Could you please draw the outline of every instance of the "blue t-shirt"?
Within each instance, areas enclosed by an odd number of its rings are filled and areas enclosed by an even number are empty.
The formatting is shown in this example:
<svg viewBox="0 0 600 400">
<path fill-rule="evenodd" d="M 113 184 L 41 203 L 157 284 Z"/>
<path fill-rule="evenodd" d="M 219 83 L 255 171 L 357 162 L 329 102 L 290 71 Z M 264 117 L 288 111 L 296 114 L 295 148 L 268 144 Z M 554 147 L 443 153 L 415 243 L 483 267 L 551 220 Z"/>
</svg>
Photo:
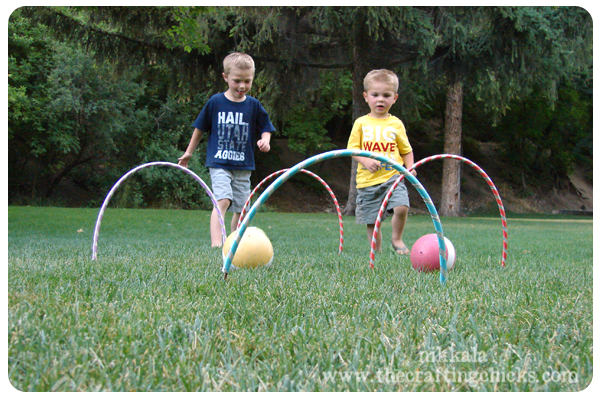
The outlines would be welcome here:
<svg viewBox="0 0 600 400">
<path fill-rule="evenodd" d="M 276 131 L 266 111 L 257 99 L 247 95 L 245 100 L 241 102 L 234 102 L 227 99 L 223 92 L 212 96 L 202 110 L 192 126 L 210 135 L 209 136 L 207 151 L 206 166 L 210 168 L 220 168 L 234 170 L 255 170 L 254 155 L 255 143 L 263 132 L 271 132 Z"/>
</svg>

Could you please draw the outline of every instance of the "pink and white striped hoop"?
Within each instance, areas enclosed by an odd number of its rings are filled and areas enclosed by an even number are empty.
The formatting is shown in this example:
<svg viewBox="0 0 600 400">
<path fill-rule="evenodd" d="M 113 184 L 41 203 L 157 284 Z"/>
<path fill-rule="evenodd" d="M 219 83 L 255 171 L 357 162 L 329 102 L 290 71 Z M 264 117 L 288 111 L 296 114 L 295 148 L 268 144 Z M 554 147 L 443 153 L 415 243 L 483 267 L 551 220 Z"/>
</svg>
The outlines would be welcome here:
<svg viewBox="0 0 600 400">
<path fill-rule="evenodd" d="M 453 159 L 461 161 L 474 168 L 485 180 L 490 187 L 498 205 L 502 223 L 503 234 L 503 238 L 501 262 L 501 266 L 505 267 L 508 246 L 507 241 L 508 234 L 507 229 L 506 213 L 500 196 L 498 191 L 494 185 L 491 179 L 482 168 L 467 158 L 458 155 L 450 154 L 440 154 L 425 158 L 415 163 L 410 170 L 414 169 L 427 162 L 442 159 Z M 404 175 L 400 175 L 393 185 L 388 191 L 380 208 L 377 219 L 375 224 L 374 231 L 371 242 L 370 266 L 373 270 L 374 267 L 376 240 L 381 223 L 383 214 L 385 211 L 388 203 L 393 191 L 404 177 Z"/>
<path fill-rule="evenodd" d="M 323 185 L 330 195 L 332 197 L 336 210 L 338 216 L 340 232 L 339 249 L 339 253 L 341 253 L 343 249 L 343 223 L 342 216 L 337 199 L 335 195 L 332 190 L 324 180 L 316 174 L 308 170 L 302 169 L 298 172 L 301 172 L 313 177 Z M 241 212 L 237 227 L 239 229 L 240 225 L 244 218 L 247 209 L 254 195 L 263 184 L 271 179 L 288 171 L 290 169 L 282 169 L 271 174 L 262 180 L 254 189 L 250 194 L 243 207 Z"/>
</svg>

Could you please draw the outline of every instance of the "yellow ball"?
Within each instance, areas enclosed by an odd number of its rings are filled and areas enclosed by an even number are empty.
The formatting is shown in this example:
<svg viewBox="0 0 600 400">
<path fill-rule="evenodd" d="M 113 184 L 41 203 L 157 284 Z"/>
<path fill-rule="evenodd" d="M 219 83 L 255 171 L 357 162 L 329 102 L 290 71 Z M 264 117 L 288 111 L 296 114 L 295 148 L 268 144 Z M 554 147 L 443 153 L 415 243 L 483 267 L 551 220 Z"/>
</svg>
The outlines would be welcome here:
<svg viewBox="0 0 600 400">
<path fill-rule="evenodd" d="M 265 233 L 261 229 L 254 227 L 248 227 L 245 231 L 243 236 L 236 250 L 232 263 L 233 266 L 239 268 L 256 268 L 260 266 L 270 266 L 274 253 L 272 245 Z M 233 231 L 227 238 L 223 246 L 223 257 L 226 257 L 237 234 L 237 231 Z"/>
</svg>

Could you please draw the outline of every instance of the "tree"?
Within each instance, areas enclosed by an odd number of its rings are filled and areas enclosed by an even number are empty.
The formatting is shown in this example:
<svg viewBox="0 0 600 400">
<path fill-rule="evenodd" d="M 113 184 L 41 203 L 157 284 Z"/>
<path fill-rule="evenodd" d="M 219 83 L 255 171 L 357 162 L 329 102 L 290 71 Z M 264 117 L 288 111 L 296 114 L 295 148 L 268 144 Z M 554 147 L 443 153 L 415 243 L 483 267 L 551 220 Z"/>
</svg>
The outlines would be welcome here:
<svg viewBox="0 0 600 400">
<path fill-rule="evenodd" d="M 392 68 L 396 65 L 413 61 L 431 51 L 430 28 L 422 17 L 423 11 L 416 8 L 388 7 L 247 7 L 189 8 L 165 7 L 144 9 L 123 7 L 34 8 L 28 15 L 51 26 L 60 37 L 82 43 L 99 57 L 109 58 L 120 63 L 140 60 L 144 63 L 165 63 L 174 71 L 173 90 L 180 92 L 182 97 L 190 97 L 183 88 L 218 77 L 216 66 L 229 51 L 242 50 L 251 52 L 262 68 L 256 78 L 257 88 L 264 103 L 277 105 L 272 115 L 300 150 L 326 149 L 331 143 L 325 138 L 318 138 L 328 118 L 315 118 L 314 111 L 331 99 L 344 98 L 332 94 L 314 97 L 319 84 L 332 77 L 326 70 L 347 71 L 359 78 L 353 80 L 353 89 L 354 109 L 359 110 L 364 105 L 362 99 L 362 76 L 371 68 Z M 312 120 L 317 125 L 314 132 L 307 132 L 298 121 Z M 261 76 L 272 78 L 270 84 L 262 83 Z M 344 104 L 343 99 L 328 104 Z M 347 21 L 362 21 L 358 24 L 348 24 Z M 336 108 L 327 108 L 335 113 Z M 307 144 L 316 145 L 312 149 Z"/>
<path fill-rule="evenodd" d="M 543 89 L 542 96 L 552 102 L 556 101 L 556 89 L 562 80 L 568 80 L 591 68 L 591 19 L 584 9 L 569 7 L 439 7 L 432 14 L 440 39 L 435 53 L 444 52 L 443 57 L 435 57 L 430 64 L 433 73 L 439 75 L 446 85 L 445 138 L 444 152 L 461 155 L 463 99 L 465 91 L 474 94 L 477 99 L 483 102 L 495 121 L 500 119 L 513 99 L 526 96 L 536 89 Z M 444 159 L 440 215 L 460 216 L 460 161 Z"/>
<path fill-rule="evenodd" d="M 45 37 L 44 26 L 35 26 L 16 15 L 11 18 L 9 42 L 10 65 L 9 70 L 9 85 L 18 96 L 13 95 L 12 108 L 13 112 L 9 121 L 9 170 L 16 193 L 23 192 L 23 185 L 29 185 L 33 198 L 39 190 L 43 198 L 50 198 L 61 181 L 75 169 L 127 147 L 122 146 L 128 118 L 132 117 L 133 104 L 141 92 L 141 87 L 126 73 L 117 74 L 108 63 L 95 63 L 92 58 L 79 49 L 59 44 Z M 33 181 L 27 178 L 33 174 Z M 35 44 L 35 51 L 30 47 Z"/>
<path fill-rule="evenodd" d="M 465 94 L 480 101 L 496 122 L 503 116 L 512 100 L 525 97 L 535 88 L 547 89 L 544 95 L 550 102 L 555 101 L 557 84 L 577 70 L 581 73 L 591 66 L 591 19 L 584 10 L 570 7 L 220 7 L 158 7 L 144 8 L 114 7 L 34 8 L 28 15 L 48 24 L 61 37 L 82 43 L 98 57 L 127 65 L 142 63 L 144 73 L 162 65 L 173 73 L 168 90 L 172 99 L 187 101 L 198 91 L 211 91 L 219 81 L 220 62 L 227 53 L 234 50 L 248 51 L 255 57 L 258 66 L 255 89 L 262 101 L 269 105 L 278 127 L 299 150 L 307 152 L 326 149 L 332 142 L 321 138 L 330 115 L 351 101 L 353 118 L 365 113 L 361 81 L 367 71 L 373 68 L 389 68 L 399 73 L 402 91 L 397 106 L 402 120 L 417 119 L 427 97 L 441 89 L 447 94 L 446 152 L 460 153 L 462 140 L 462 105 Z M 443 181 L 444 191 L 443 202 L 455 201 L 452 205 L 442 204 L 443 215 L 460 211 L 460 164 L 447 161 Z M 343 82 L 352 75 L 352 91 L 345 87 L 338 91 L 322 89 L 330 82 Z M 347 215 L 353 211 L 352 193 L 355 188 L 351 182 Z M 14 105 L 21 92 L 16 87 L 11 93 Z"/>
<path fill-rule="evenodd" d="M 265 62 L 275 82 L 274 88 L 288 88 L 285 92 L 273 91 L 266 96 L 273 95 L 271 99 L 272 104 L 285 105 L 279 110 L 293 110 L 292 104 L 300 99 L 306 89 L 321 84 L 320 77 L 314 70 L 330 69 L 340 71 L 349 71 L 352 75 L 352 120 L 367 113 L 368 109 L 362 95 L 364 77 L 369 70 L 377 68 L 397 69 L 404 64 L 418 65 L 428 59 L 434 50 L 432 37 L 434 33 L 425 15 L 428 11 L 412 7 L 284 7 L 269 8 L 259 7 L 238 9 L 239 20 L 235 32 L 240 32 L 241 48 L 249 51 L 260 60 Z M 356 192 L 356 162 L 353 162 L 349 191 L 349 198 L 344 214 L 354 215 Z M 404 91 L 400 103 L 415 105 L 412 91 Z M 290 93 L 297 93 L 297 96 L 286 96 Z M 407 113 L 416 109 L 403 109 Z"/>
<path fill-rule="evenodd" d="M 518 172 L 504 178 L 525 194 L 530 194 L 534 188 L 546 188 L 559 186 L 562 178 L 570 174 L 576 165 L 591 175 L 593 168 L 592 146 L 593 138 L 593 106 L 592 91 L 585 81 L 563 82 L 557 89 L 557 100 L 553 105 L 549 104 L 542 91 L 537 90 L 527 97 L 511 102 L 511 112 L 506 115 L 492 131 L 494 140 L 502 144 L 503 152 L 500 156 L 507 161 L 519 160 Z"/>
<path fill-rule="evenodd" d="M 31 187 L 25 187 L 23 178 L 27 170 L 25 167 L 31 156 L 31 142 L 33 137 L 41 134 L 42 128 L 39 110 L 49 101 L 47 77 L 54 63 L 52 47 L 43 26 L 32 26 L 20 18 L 10 18 L 8 32 L 9 46 L 8 115 L 9 165 L 9 194 L 18 192 L 23 193 L 27 192 L 33 198 L 37 181 L 37 168 L 34 172 Z"/>
</svg>

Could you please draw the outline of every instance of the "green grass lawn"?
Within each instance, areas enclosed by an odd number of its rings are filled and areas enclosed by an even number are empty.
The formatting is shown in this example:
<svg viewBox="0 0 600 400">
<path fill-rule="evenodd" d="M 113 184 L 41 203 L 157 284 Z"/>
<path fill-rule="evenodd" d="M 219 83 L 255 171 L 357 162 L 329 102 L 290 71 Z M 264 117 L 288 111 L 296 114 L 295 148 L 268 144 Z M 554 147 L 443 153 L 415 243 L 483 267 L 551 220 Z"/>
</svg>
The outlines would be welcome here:
<svg viewBox="0 0 600 400">
<path fill-rule="evenodd" d="M 593 377 L 592 251 L 592 219 L 508 218 L 509 248 L 506 268 L 501 268 L 502 232 L 500 218 L 442 218 L 443 230 L 456 249 L 457 261 L 445 287 L 439 283 L 439 274 L 415 273 L 408 257 L 395 256 L 389 249 L 390 220 L 383 222 L 384 251 L 377 255 L 374 271 L 368 267 L 369 249 L 364 226 L 357 225 L 351 216 L 344 219 L 344 252 L 338 255 L 339 233 L 337 215 L 321 214 L 258 213 L 251 223 L 267 232 L 276 252 L 271 268 L 232 271 L 224 282 L 221 251 L 211 248 L 208 229 L 209 211 L 190 211 L 107 209 L 100 232 L 97 261 L 91 261 L 92 236 L 98 209 L 8 207 L 8 377 L 13 386 L 22 391 L 532 391 L 581 391 L 589 385 Z M 410 246 L 422 235 L 435 232 L 430 217 L 410 215 L 405 240 Z"/>
</svg>

